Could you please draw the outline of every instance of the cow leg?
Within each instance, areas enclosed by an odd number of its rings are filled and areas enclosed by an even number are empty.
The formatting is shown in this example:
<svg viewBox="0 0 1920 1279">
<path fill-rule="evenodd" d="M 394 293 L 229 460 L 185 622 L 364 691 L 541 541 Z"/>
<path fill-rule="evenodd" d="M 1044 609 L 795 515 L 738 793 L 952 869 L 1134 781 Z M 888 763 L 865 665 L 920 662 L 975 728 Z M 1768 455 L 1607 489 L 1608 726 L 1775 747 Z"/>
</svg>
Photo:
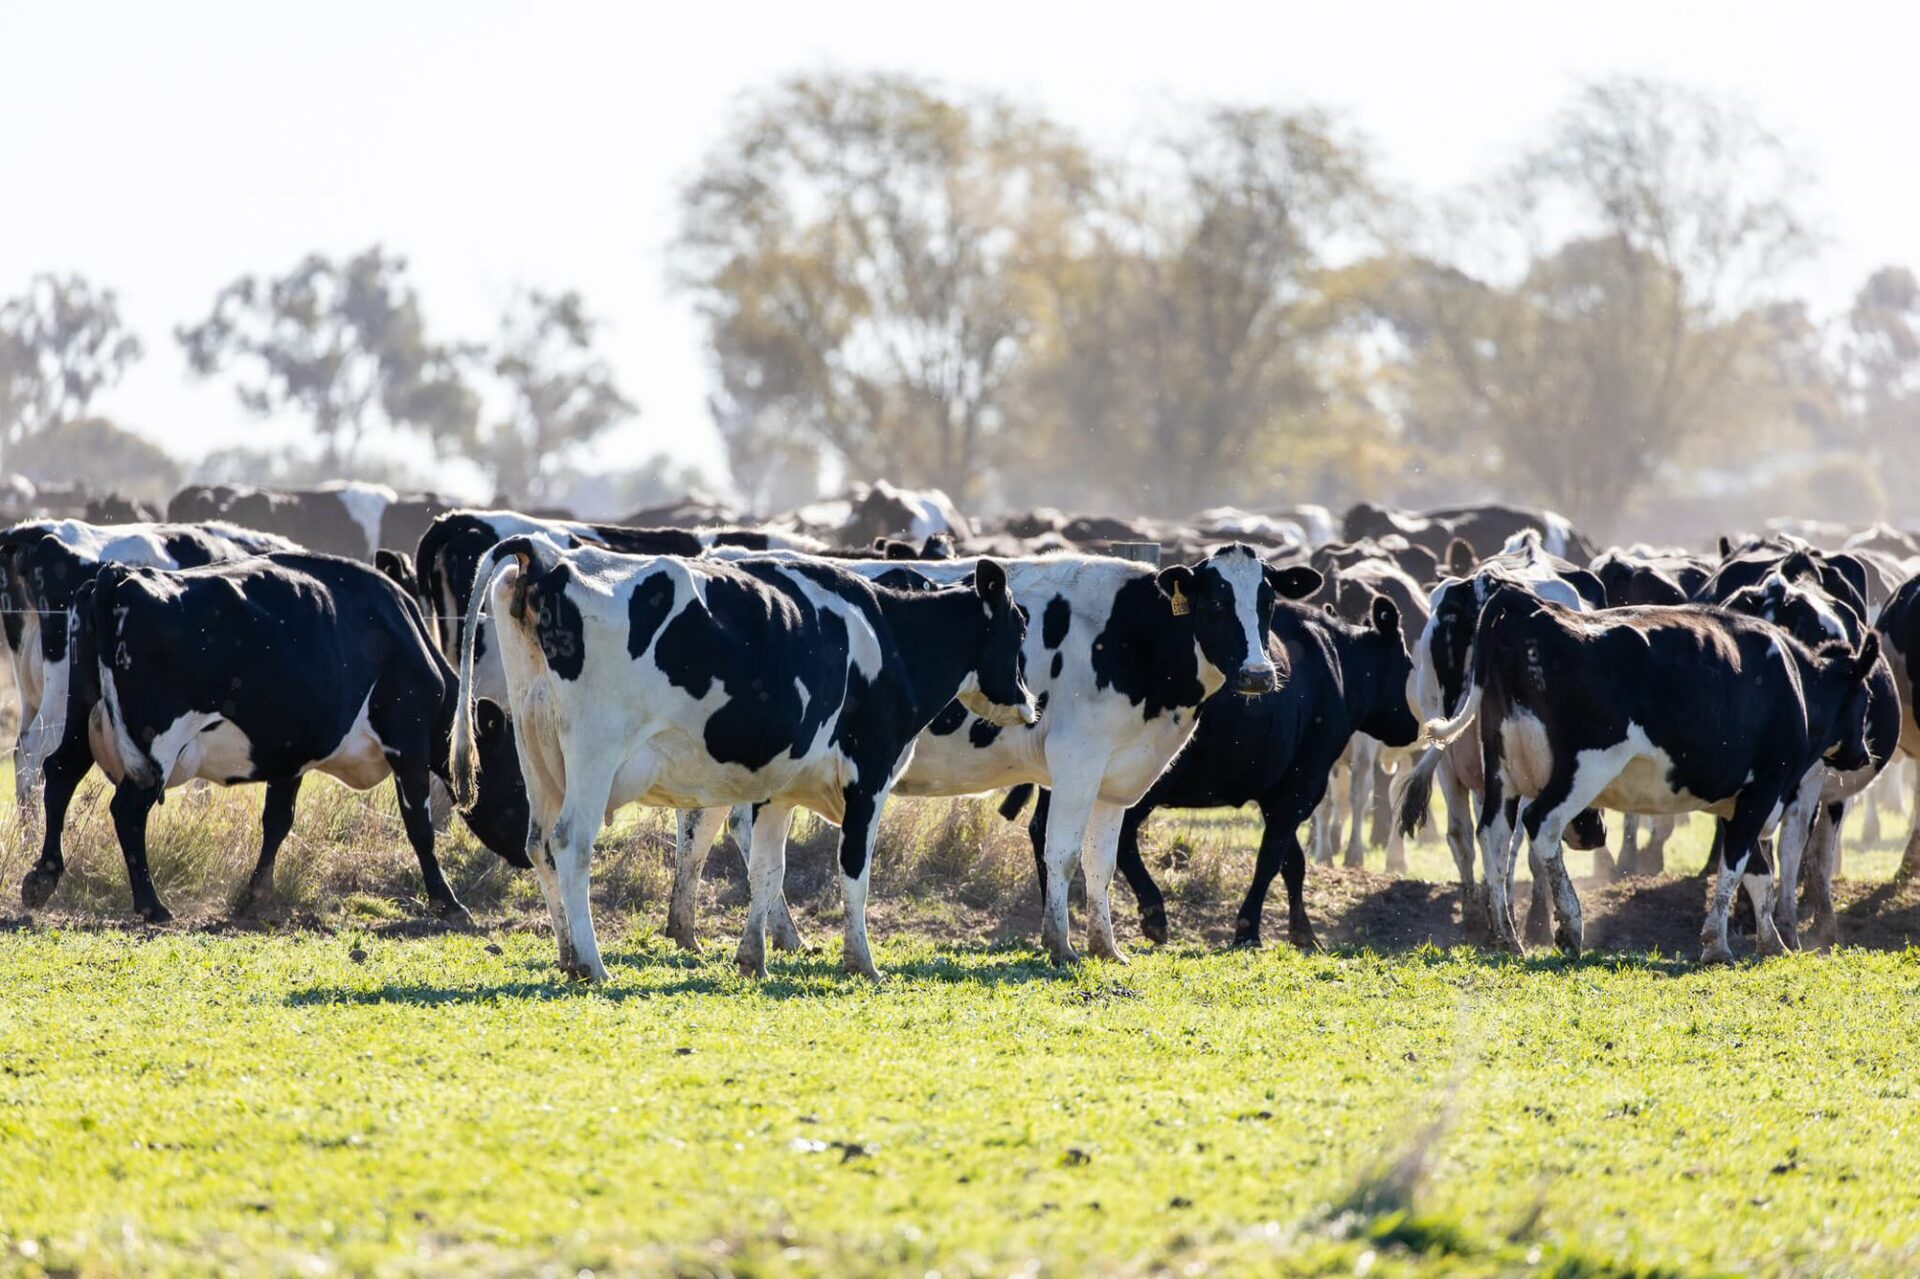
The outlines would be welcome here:
<svg viewBox="0 0 1920 1279">
<path fill-rule="evenodd" d="M 1673 816 L 1652 817 L 1647 823 L 1649 836 L 1647 844 L 1638 851 L 1636 860 L 1637 872 L 1640 876 L 1657 877 L 1665 874 L 1665 853 L 1666 847 L 1676 828 L 1678 819 Z"/>
<path fill-rule="evenodd" d="M 1281 784 L 1259 798 L 1264 826 L 1254 879 L 1236 917 L 1235 945 L 1261 945 L 1261 922 L 1266 898 L 1274 875 L 1278 872 L 1287 887 L 1290 943 L 1303 951 L 1319 948 L 1304 903 L 1305 854 L 1297 838 L 1298 827 L 1320 802 L 1327 785 L 1326 773 L 1304 763 L 1298 764 Z"/>
<path fill-rule="evenodd" d="M 434 832 L 431 819 L 429 785 L 430 771 L 424 766 L 397 759 L 394 763 L 394 783 L 403 825 L 421 868 L 427 898 L 430 906 L 441 919 L 457 925 L 472 927 L 472 918 L 447 881 L 434 850 Z M 269 787 L 269 805 L 273 801 Z"/>
<path fill-rule="evenodd" d="M 696 924 L 699 879 L 710 850 L 730 810 L 712 807 L 679 810 L 677 815 L 673 883 L 670 897 L 666 935 L 683 949 L 695 953 L 700 951 Z"/>
<path fill-rule="evenodd" d="M 888 795 L 886 789 L 874 796 L 858 790 L 849 790 L 844 797 L 846 811 L 841 829 L 840 852 L 845 910 L 845 925 L 842 966 L 847 973 L 877 982 L 881 979 L 871 955 L 866 919 L 866 908 L 879 815 Z"/>
<path fill-rule="evenodd" d="M 1535 877 L 1535 900 L 1550 892 L 1556 919 L 1554 941 L 1561 952 L 1577 959 L 1582 951 L 1583 923 L 1580 902 L 1564 860 L 1562 839 L 1567 823 L 1582 811 L 1605 784 L 1605 780 L 1576 792 L 1577 776 L 1555 774 L 1527 806 L 1521 820 L 1528 838 L 1531 863 Z"/>
<path fill-rule="evenodd" d="M 1330 795 L 1313 811 L 1309 828 L 1309 846 L 1312 858 L 1316 864 L 1331 865 L 1333 861 L 1333 849 L 1338 837 L 1338 819 L 1336 802 Z M 1330 792 L 1336 791 L 1338 787 L 1329 787 Z"/>
<path fill-rule="evenodd" d="M 1618 877 L 1625 878 L 1639 875 L 1638 840 L 1640 821 L 1640 815 L 1629 813 L 1623 815 L 1620 853 L 1617 859 L 1616 868 Z"/>
<path fill-rule="evenodd" d="M 1121 963 L 1127 962 L 1114 934 L 1111 917 L 1110 889 L 1115 870 L 1120 832 L 1128 811 L 1124 806 L 1097 800 L 1091 815 L 1084 853 L 1084 871 L 1087 893 L 1088 950 L 1094 957 Z"/>
<path fill-rule="evenodd" d="M 762 804 L 754 814 L 748 861 L 749 905 L 746 928 L 736 952 L 736 965 L 743 975 L 763 979 L 767 972 L 765 960 L 766 928 L 773 901 L 783 887 L 786 852 L 786 835 L 792 810 L 792 804 L 775 801 Z"/>
<path fill-rule="evenodd" d="M 608 979 L 592 918 L 590 894 L 591 858 L 595 839 L 605 819 L 618 761 L 598 757 L 577 768 L 573 752 L 565 756 L 567 787 L 556 819 L 546 835 L 546 848 L 555 883 L 555 896 L 571 950 L 572 964 L 562 963 L 564 975 L 573 979 L 604 982 Z M 643 794 L 651 781 L 635 788 Z"/>
<path fill-rule="evenodd" d="M 1144 802 L 1126 811 L 1120 828 L 1116 860 L 1118 869 L 1127 881 L 1138 902 L 1142 935 L 1150 942 L 1161 946 L 1169 940 L 1169 930 L 1164 895 L 1146 866 L 1139 850 L 1139 833 L 1146 820 L 1156 810 Z"/>
<path fill-rule="evenodd" d="M 1538 848 L 1529 839 L 1527 851 L 1530 874 L 1530 896 L 1524 938 L 1529 945 L 1545 945 L 1553 936 L 1553 926 L 1551 921 L 1550 882 Z M 1520 837 L 1519 799 L 1509 799 L 1506 817 L 1516 843 Z M 1513 877 L 1517 870 L 1517 855 L 1510 855 L 1507 860 L 1509 879 L 1509 900 L 1513 897 Z"/>
<path fill-rule="evenodd" d="M 158 803 L 161 793 L 159 789 L 143 789 L 124 783 L 116 787 L 110 806 L 110 811 L 125 862 L 135 911 L 149 923 L 168 923 L 173 917 L 158 895 L 150 875 L 147 856 L 147 819 L 152 808 Z"/>
<path fill-rule="evenodd" d="M 1479 827 L 1483 871 L 1488 895 L 1488 912 L 1492 943 L 1497 948 L 1523 953 L 1524 947 L 1514 925 L 1511 904 L 1513 882 L 1512 857 L 1515 834 L 1510 806 L 1506 803 L 1501 779 L 1489 768 L 1481 808 Z"/>
<path fill-rule="evenodd" d="M 267 784 L 262 816 L 262 844 L 257 864 L 241 893 L 235 913 L 241 916 L 251 914 L 265 896 L 271 894 L 277 853 L 293 824 L 297 797 L 303 780 L 301 776 L 296 775 L 290 779 L 271 781 Z"/>
<path fill-rule="evenodd" d="M 1913 767 L 1914 783 L 1911 830 L 1895 878 L 1896 882 L 1904 883 L 1920 875 L 1920 767 Z"/>
<path fill-rule="evenodd" d="M 66 734 L 59 748 L 46 758 L 42 772 L 44 809 L 41 857 L 21 883 L 22 906 L 30 910 L 43 906 L 55 891 L 64 871 L 63 842 L 64 824 L 73 794 L 93 763 L 91 752 L 84 730 Z"/>
<path fill-rule="evenodd" d="M 802 953 L 809 949 L 792 916 L 788 900 L 784 892 L 784 875 L 768 915 L 768 932 L 776 949 L 791 953 Z M 730 827 L 744 860 L 752 838 L 752 806 L 743 805 L 735 810 Z M 781 833 L 783 844 L 789 839 L 793 810 L 789 810 L 786 826 Z"/>
<path fill-rule="evenodd" d="M 1351 739 L 1349 762 L 1349 809 L 1350 821 L 1343 865 L 1349 868 L 1363 868 L 1365 863 L 1365 828 L 1367 815 L 1372 803 L 1372 787 L 1379 754 L 1378 743 L 1358 733 Z"/>
<path fill-rule="evenodd" d="M 1498 941 L 1492 921 L 1488 886 L 1477 883 L 1474 866 L 1476 834 L 1472 814 L 1470 793 L 1450 764 L 1443 759 L 1437 766 L 1437 780 L 1447 813 L 1446 842 L 1455 864 L 1461 891 L 1461 918 L 1463 931 L 1469 941 L 1478 944 Z"/>
<path fill-rule="evenodd" d="M 1760 837 L 1780 793 L 1776 786 L 1750 784 L 1737 799 L 1732 817 L 1718 822 L 1723 849 L 1709 912 L 1702 933 L 1702 964 L 1732 963 L 1733 958 L 1728 937 L 1729 914 L 1736 889 L 1744 880 L 1756 908 L 1756 930 L 1762 954 L 1783 954 L 1785 947 L 1774 923 L 1775 904 L 1772 898 L 1774 876 Z M 1794 805 L 1789 805 L 1783 823 L 1794 819 Z"/>
<path fill-rule="evenodd" d="M 1781 819 L 1778 831 L 1778 891 L 1773 910 L 1773 926 L 1788 949 L 1798 949 L 1800 944 L 1798 921 L 1798 892 L 1800 869 L 1809 855 L 1818 857 L 1820 836 L 1818 826 L 1823 816 L 1819 796 L 1825 769 L 1816 765 L 1801 782 Z M 1757 928 L 1757 933 L 1764 943 L 1766 930 Z"/>
<path fill-rule="evenodd" d="M 436 835 L 444 835 L 450 827 L 455 810 L 455 806 L 450 789 L 439 776 L 431 776 L 429 783 L 429 814 Z"/>
<path fill-rule="evenodd" d="M 1392 773 L 1386 768 L 1384 751 L 1376 750 L 1375 755 L 1369 837 L 1369 844 L 1373 847 L 1387 846 L 1389 852 L 1388 873 L 1405 873 L 1404 860 L 1398 867 L 1393 864 L 1390 856 L 1397 843 L 1392 836 L 1398 825 L 1392 819 L 1392 807 L 1389 796 Z"/>
<path fill-rule="evenodd" d="M 1045 851 L 1046 845 L 1046 831 L 1051 805 L 1051 787 L 1039 787 L 1027 828 L 1030 841 L 1043 914 L 1046 912 L 1048 888 Z"/>
<path fill-rule="evenodd" d="M 1822 806 L 1822 813 L 1816 824 L 1815 836 L 1806 860 L 1807 895 L 1811 920 L 1807 937 L 1808 947 L 1823 950 L 1830 949 L 1837 940 L 1837 919 L 1831 892 L 1832 882 L 1837 874 L 1839 844 L 1845 816 L 1846 802 L 1840 801 Z M 1782 881 L 1779 890 L 1783 895 L 1793 890 Z"/>
<path fill-rule="evenodd" d="M 1054 781 L 1045 839 L 1042 944 L 1056 965 L 1077 964 L 1079 957 L 1070 943 L 1068 909 L 1068 885 L 1073 861 L 1081 852 L 1105 767 L 1105 756 L 1084 747 L 1077 751 L 1063 743 L 1061 766 L 1054 766 L 1054 752 L 1049 750 L 1049 761 Z M 1094 764 L 1093 755 L 1099 755 L 1097 768 Z"/>
<path fill-rule="evenodd" d="M 1879 842 L 1882 836 L 1880 784 L 1877 777 L 1867 788 L 1864 797 L 1864 807 L 1862 833 L 1862 841 L 1870 846 Z"/>
</svg>

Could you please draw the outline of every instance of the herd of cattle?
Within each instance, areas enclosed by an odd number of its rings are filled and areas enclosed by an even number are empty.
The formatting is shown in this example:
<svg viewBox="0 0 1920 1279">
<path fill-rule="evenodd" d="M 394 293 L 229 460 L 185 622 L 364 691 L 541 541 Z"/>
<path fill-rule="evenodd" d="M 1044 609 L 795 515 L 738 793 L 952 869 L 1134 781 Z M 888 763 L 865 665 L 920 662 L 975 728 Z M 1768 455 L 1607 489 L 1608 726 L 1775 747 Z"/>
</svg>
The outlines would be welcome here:
<svg viewBox="0 0 1920 1279">
<path fill-rule="evenodd" d="M 1359 504 L 1336 523 L 1321 507 L 1264 515 L 1221 509 L 1178 523 L 1077 518 L 1040 510 L 976 528 L 942 495 L 878 486 L 772 521 L 749 525 L 698 502 L 611 524 L 442 504 L 356 483 L 300 492 L 190 488 L 156 521 L 25 520 L 0 533 L 0 615 L 20 697 L 17 797 L 43 847 L 20 890 L 29 910 L 49 900 L 63 874 L 62 831 L 76 785 L 96 765 L 115 783 L 110 809 L 139 915 L 169 919 L 146 864 L 146 819 L 171 786 L 265 782 L 261 853 L 240 908 L 266 894 L 305 774 L 320 771 L 364 790 L 389 776 L 434 910 L 466 917 L 433 852 L 452 800 L 480 842 L 540 881 L 568 975 L 605 978 L 589 904 L 590 851 L 608 815 L 631 802 L 680 809 L 668 935 L 695 948 L 698 875 L 723 825 L 747 857 L 750 906 L 738 964 L 764 974 L 765 947 L 801 944 L 782 892 L 788 823 L 801 806 L 839 826 L 847 968 L 874 977 L 865 913 L 877 821 L 889 797 L 1008 793 L 1007 817 L 1028 808 L 1049 954 L 1071 963 L 1067 888 L 1077 858 L 1085 874 L 1088 949 L 1118 959 L 1109 895 L 1116 868 L 1134 892 L 1148 939 L 1168 937 L 1165 900 L 1140 854 L 1139 829 L 1157 808 L 1259 805 L 1265 828 L 1235 939 L 1256 945 L 1272 878 L 1285 881 L 1291 942 L 1312 945 L 1300 828 L 1311 820 L 1315 856 L 1330 858 L 1346 821 L 1348 859 L 1383 841 L 1393 870 L 1439 784 L 1470 935 L 1519 950 L 1512 895 L 1523 834 L 1535 884 L 1526 933 L 1579 951 L 1582 911 L 1561 848 L 1603 848 L 1602 809 L 1627 815 L 1620 868 L 1654 872 L 1676 816 L 1705 811 L 1718 821 L 1703 959 L 1729 960 L 1728 917 L 1738 888 L 1751 897 L 1761 953 L 1800 945 L 1798 891 L 1804 874 L 1812 941 L 1835 937 L 1831 886 L 1845 811 L 1901 752 L 1920 755 L 1910 654 L 1920 659 L 1920 545 L 1884 526 L 1819 545 L 1791 530 L 1723 539 L 1715 555 L 1639 546 L 1599 551 L 1554 513 L 1487 504 L 1414 514 Z"/>
</svg>

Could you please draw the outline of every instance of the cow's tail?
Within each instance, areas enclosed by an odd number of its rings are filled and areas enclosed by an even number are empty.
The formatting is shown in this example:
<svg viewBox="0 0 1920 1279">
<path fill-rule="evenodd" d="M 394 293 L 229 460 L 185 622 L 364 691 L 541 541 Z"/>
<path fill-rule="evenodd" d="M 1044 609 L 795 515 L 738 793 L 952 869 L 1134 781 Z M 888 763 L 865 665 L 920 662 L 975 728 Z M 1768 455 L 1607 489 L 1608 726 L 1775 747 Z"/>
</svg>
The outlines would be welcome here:
<svg viewBox="0 0 1920 1279">
<path fill-rule="evenodd" d="M 1009 821 L 1016 821 L 1033 797 L 1035 786 L 1031 783 L 1023 783 L 1011 787 L 999 807 L 1000 816 Z"/>
<path fill-rule="evenodd" d="M 1445 747 L 1458 738 L 1473 721 L 1480 708 L 1485 688 L 1491 673 L 1491 656 L 1496 644 L 1495 634 L 1507 619 L 1527 615 L 1543 607 L 1543 600 L 1520 586 L 1504 585 L 1495 590 L 1483 606 L 1478 617 L 1467 664 L 1470 674 L 1470 687 L 1453 717 L 1429 720 L 1423 728 L 1422 745 Z"/>
<path fill-rule="evenodd" d="M 454 724 L 451 766 L 453 797 L 462 811 L 470 811 L 477 800 L 477 751 L 473 728 L 475 715 L 474 678 L 477 633 L 482 612 L 497 582 L 509 572 L 520 572 L 522 580 L 540 555 L 539 546 L 529 537 L 521 536 L 502 541 L 481 558 L 476 568 L 475 580 L 465 614 L 460 656 L 458 700 Z"/>
<path fill-rule="evenodd" d="M 1483 686 L 1476 666 L 1472 682 L 1455 715 L 1450 718 L 1436 718 L 1427 721 L 1423 728 L 1422 743 L 1430 748 L 1446 747 L 1462 735 L 1478 714 L 1483 694 Z M 1477 659 L 1479 651 L 1479 638 L 1476 634 L 1474 651 Z"/>
<path fill-rule="evenodd" d="M 1429 815 L 1434 775 L 1442 758 L 1442 751 L 1435 746 L 1424 751 L 1413 767 L 1396 776 L 1390 785 L 1389 802 L 1403 836 L 1411 838 L 1426 824 Z"/>
</svg>

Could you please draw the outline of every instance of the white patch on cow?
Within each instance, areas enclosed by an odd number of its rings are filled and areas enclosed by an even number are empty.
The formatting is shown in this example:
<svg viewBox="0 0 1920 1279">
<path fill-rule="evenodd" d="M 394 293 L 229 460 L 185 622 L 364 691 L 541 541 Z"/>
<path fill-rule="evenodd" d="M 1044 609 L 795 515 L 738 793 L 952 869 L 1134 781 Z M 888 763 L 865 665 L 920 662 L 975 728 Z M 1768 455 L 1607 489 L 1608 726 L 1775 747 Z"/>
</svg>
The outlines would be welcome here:
<svg viewBox="0 0 1920 1279">
<path fill-rule="evenodd" d="M 1763 582 L 1761 588 L 1764 594 L 1785 597 L 1790 593 L 1802 599 L 1814 613 L 1824 634 L 1831 639 L 1848 639 L 1847 629 L 1839 615 L 1828 601 L 1823 592 L 1801 589 L 1788 582 L 1777 570 Z M 1769 615 L 1767 620 L 1778 622 L 1779 618 Z"/>
<path fill-rule="evenodd" d="M 811 701 L 811 695 L 802 679 L 796 676 L 794 682 L 799 700 L 800 712 L 804 716 Z"/>
<path fill-rule="evenodd" d="M 1210 564 L 1233 589 L 1236 616 L 1242 628 L 1248 663 L 1267 661 L 1266 633 L 1259 623 L 1257 607 L 1259 591 L 1264 583 L 1265 565 L 1250 551 L 1230 549 L 1210 557 Z M 1208 683 L 1204 673 L 1214 669 L 1196 644 L 1196 655 L 1202 674 L 1202 681 L 1210 693 L 1220 686 L 1216 683 Z M 1239 672 L 1220 672 L 1221 682 Z"/>
<path fill-rule="evenodd" d="M 1515 789 L 1524 795 L 1537 795 L 1548 783 L 1553 771 L 1553 755 L 1544 724 L 1531 711 L 1524 708 L 1513 708 L 1501 722 L 1501 736 L 1503 765 Z"/>
<path fill-rule="evenodd" d="M 334 493 L 338 497 L 350 518 L 360 526 L 367 539 L 367 555 L 370 559 L 379 547 L 382 521 L 386 509 L 398 501 L 398 494 L 387 486 L 358 481 L 335 481 L 318 486 L 317 491 Z"/>
<path fill-rule="evenodd" d="M 321 772 L 345 783 L 356 790 L 369 789 L 387 778 L 392 770 L 383 742 L 370 725 L 369 714 L 372 692 L 371 688 L 355 719 L 339 743 L 329 755 L 304 767 L 301 772 Z"/>
<path fill-rule="evenodd" d="M 197 778 L 223 783 L 252 777 L 252 744 L 243 731 L 217 712 L 188 710 L 156 734 L 148 755 L 165 787 L 174 787 Z M 138 757 L 127 752 L 129 743 L 116 702 L 114 716 L 124 730 L 118 735 L 124 764 Z"/>
</svg>

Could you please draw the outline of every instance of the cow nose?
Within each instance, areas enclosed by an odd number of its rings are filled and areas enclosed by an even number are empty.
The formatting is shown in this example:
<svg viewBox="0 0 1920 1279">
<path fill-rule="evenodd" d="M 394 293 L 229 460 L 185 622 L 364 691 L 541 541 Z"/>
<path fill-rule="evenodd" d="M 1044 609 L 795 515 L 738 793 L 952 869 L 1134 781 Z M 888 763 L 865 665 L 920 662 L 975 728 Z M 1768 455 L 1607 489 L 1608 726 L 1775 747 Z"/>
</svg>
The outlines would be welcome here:
<svg viewBox="0 0 1920 1279">
<path fill-rule="evenodd" d="M 1275 691 L 1278 685 L 1276 668 L 1270 660 L 1246 663 L 1241 669 L 1234 684 L 1234 691 L 1244 695 L 1253 695 Z"/>
<path fill-rule="evenodd" d="M 1023 725 L 1030 727 L 1036 724 L 1039 718 L 1039 712 L 1032 698 L 1030 696 L 1023 700 L 1018 709 L 1019 719 Z"/>
</svg>

